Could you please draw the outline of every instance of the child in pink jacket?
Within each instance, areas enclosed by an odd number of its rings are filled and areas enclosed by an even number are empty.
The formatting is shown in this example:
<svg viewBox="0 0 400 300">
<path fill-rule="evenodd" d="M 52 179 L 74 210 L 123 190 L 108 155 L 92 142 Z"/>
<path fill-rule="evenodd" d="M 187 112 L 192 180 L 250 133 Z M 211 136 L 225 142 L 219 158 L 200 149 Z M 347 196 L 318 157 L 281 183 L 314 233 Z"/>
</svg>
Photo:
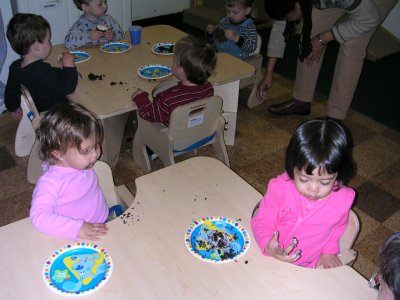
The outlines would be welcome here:
<svg viewBox="0 0 400 300">
<path fill-rule="evenodd" d="M 286 172 L 270 181 L 265 195 L 261 202 L 258 210 L 252 219 L 251 224 L 254 236 L 263 254 L 268 255 L 280 260 L 302 266 L 312 268 L 320 267 L 329 268 L 340 266 L 341 263 L 337 255 L 339 251 L 339 240 L 347 226 L 349 213 L 355 197 L 355 191 L 343 185 L 354 176 L 356 169 L 352 156 L 352 140 L 349 132 L 339 124 L 331 119 L 314 119 L 302 123 L 297 129 L 290 141 L 286 153 L 285 166 Z"/>
</svg>

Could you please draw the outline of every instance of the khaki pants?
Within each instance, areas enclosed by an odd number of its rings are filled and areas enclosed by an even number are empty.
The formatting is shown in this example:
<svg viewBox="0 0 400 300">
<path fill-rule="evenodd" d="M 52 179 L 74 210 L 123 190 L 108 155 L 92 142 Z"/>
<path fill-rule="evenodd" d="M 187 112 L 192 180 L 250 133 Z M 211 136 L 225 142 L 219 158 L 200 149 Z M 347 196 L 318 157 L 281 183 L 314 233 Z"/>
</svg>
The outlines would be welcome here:
<svg viewBox="0 0 400 300">
<path fill-rule="evenodd" d="M 361 72 L 368 44 L 375 31 L 375 29 L 356 38 L 340 44 L 329 96 L 327 110 L 327 116 L 338 119 L 344 119 L 350 106 Z M 293 97 L 304 102 L 312 102 L 316 84 L 323 59 L 324 52 L 319 62 L 312 65 L 308 66 L 298 60 Z M 346 10 L 332 8 L 323 10 L 313 9 L 312 21 L 313 23 L 311 37 L 323 32 L 329 31 L 338 20 L 346 14 Z M 398 0 L 375 0 L 375 3 L 379 10 L 382 22 Z"/>
</svg>

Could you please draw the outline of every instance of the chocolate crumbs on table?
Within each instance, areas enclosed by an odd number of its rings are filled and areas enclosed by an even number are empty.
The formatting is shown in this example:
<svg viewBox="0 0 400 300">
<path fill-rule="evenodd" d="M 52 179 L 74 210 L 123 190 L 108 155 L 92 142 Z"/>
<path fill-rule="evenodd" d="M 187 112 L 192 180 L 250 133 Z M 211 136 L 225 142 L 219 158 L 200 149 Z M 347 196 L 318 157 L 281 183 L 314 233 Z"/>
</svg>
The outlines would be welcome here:
<svg viewBox="0 0 400 300">
<path fill-rule="evenodd" d="M 103 80 L 103 76 L 104 77 L 106 76 L 102 74 L 98 75 L 91 73 L 88 74 L 88 79 L 93 81 L 98 80 Z"/>
</svg>

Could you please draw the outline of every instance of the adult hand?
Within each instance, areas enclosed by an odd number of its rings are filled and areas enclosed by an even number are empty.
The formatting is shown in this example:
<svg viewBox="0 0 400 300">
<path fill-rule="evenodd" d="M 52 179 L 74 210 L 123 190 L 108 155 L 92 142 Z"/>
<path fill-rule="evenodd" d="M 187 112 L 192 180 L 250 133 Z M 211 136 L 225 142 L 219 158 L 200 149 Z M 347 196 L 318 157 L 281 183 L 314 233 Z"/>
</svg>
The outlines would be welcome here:
<svg viewBox="0 0 400 300">
<path fill-rule="evenodd" d="M 75 65 L 74 61 L 75 57 L 74 55 L 68 52 L 63 52 L 61 58 L 61 65 L 65 67 L 74 67 Z"/>
<path fill-rule="evenodd" d="M 279 233 L 280 232 L 276 231 L 269 242 L 265 249 L 266 251 L 270 256 L 282 261 L 289 262 L 293 262 L 297 260 L 301 257 L 301 251 L 300 249 L 296 250 L 294 254 L 290 255 L 290 254 L 297 245 L 298 242 L 296 238 L 293 238 L 291 243 L 288 247 L 284 248 L 281 245 L 279 241 Z"/>
<path fill-rule="evenodd" d="M 214 32 L 216 28 L 217 27 L 211 24 L 208 24 L 206 30 L 208 34 L 210 34 L 214 33 Z"/>
<path fill-rule="evenodd" d="M 97 241 L 97 239 L 98 241 L 100 236 L 104 236 L 107 234 L 108 230 L 106 224 L 100 223 L 90 223 L 84 222 L 77 236 L 81 239 L 85 239 Z"/>
<path fill-rule="evenodd" d="M 96 29 L 89 31 L 89 36 L 88 36 L 90 40 L 95 41 L 97 41 L 101 39 L 104 35 L 104 33 Z"/>
<path fill-rule="evenodd" d="M 321 44 L 318 37 L 314 37 L 311 41 L 312 45 L 312 50 L 310 54 L 305 58 L 305 63 L 307 66 L 311 66 L 315 63 L 317 63 L 320 61 L 321 57 L 324 52 L 326 48 L 326 45 Z"/>
<path fill-rule="evenodd" d="M 327 254 L 322 254 L 320 258 L 317 263 L 317 268 L 325 268 L 323 269 L 329 268 L 333 268 L 338 267 L 343 265 L 337 255 Z"/>
<path fill-rule="evenodd" d="M 257 90 L 257 98 L 262 102 L 267 100 L 268 99 L 267 94 L 268 88 L 269 90 L 272 86 L 272 75 L 266 74 L 265 75 L 261 81 L 259 82 Z"/>
</svg>

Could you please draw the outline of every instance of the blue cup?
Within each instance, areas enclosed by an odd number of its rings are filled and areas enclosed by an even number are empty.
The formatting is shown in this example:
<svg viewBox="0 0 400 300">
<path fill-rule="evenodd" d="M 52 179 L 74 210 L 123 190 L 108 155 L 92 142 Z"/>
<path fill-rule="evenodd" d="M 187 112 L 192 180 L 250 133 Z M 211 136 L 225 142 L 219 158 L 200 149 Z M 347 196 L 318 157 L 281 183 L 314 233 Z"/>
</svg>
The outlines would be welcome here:
<svg viewBox="0 0 400 300">
<path fill-rule="evenodd" d="M 137 25 L 136 25 L 129 27 L 129 28 L 131 43 L 133 45 L 137 45 L 141 43 L 141 37 L 142 27 Z"/>
</svg>

